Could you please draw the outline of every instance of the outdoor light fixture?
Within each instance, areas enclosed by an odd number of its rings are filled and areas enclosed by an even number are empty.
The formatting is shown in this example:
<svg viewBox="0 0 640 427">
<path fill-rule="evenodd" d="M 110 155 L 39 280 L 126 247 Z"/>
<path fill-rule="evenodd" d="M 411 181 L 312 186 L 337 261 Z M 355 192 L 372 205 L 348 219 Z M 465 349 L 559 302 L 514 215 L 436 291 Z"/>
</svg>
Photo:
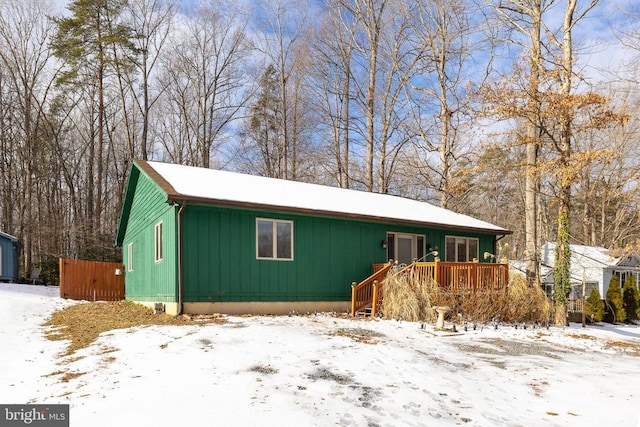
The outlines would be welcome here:
<svg viewBox="0 0 640 427">
<path fill-rule="evenodd" d="M 387 242 L 386 240 L 382 240 L 381 244 L 382 248 L 386 249 L 387 247 Z"/>
</svg>

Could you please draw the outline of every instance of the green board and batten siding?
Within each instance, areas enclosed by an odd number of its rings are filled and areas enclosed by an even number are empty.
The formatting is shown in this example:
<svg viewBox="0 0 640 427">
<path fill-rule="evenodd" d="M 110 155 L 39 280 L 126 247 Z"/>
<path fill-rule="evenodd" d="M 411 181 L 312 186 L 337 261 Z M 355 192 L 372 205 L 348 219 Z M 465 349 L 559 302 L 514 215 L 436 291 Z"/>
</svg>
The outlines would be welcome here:
<svg viewBox="0 0 640 427">
<path fill-rule="evenodd" d="M 126 277 L 125 298 L 132 300 L 145 300 L 150 299 L 160 302 L 175 302 L 177 298 L 177 250 L 176 227 L 176 207 L 167 203 L 167 195 L 158 185 L 138 170 L 134 168 L 130 177 L 131 184 L 130 189 L 134 189 L 133 194 L 127 195 L 132 198 L 124 203 L 131 203 L 127 226 L 122 245 Z M 163 224 L 163 260 L 155 262 L 155 225 L 161 220 Z M 133 243 L 133 267 L 130 272 L 128 261 L 128 244 Z"/>
<path fill-rule="evenodd" d="M 372 273 L 372 264 L 386 262 L 386 251 L 381 244 L 388 232 L 424 234 L 429 242 L 439 247 L 444 247 L 445 231 L 372 222 L 263 211 L 195 205 L 187 205 L 183 215 L 183 260 L 184 300 L 192 302 L 309 301 L 343 301 L 351 299 L 351 281 L 360 281 Z M 293 221 L 293 260 L 265 260 L 256 258 L 256 218 L 269 218 Z M 480 251 L 493 251 L 494 235 L 487 235 L 480 239 Z M 480 237 L 478 234 L 452 233 L 459 236 Z"/>
</svg>

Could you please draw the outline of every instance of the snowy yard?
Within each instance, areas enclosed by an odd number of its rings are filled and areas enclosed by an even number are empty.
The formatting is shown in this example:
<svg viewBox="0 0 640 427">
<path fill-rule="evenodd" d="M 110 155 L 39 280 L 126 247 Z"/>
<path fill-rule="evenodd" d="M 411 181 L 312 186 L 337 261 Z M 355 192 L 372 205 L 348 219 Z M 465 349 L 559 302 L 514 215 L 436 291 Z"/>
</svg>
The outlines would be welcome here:
<svg viewBox="0 0 640 427">
<path fill-rule="evenodd" d="M 73 303 L 58 298 L 58 288 L 0 284 L 1 403 L 69 403 L 71 426 L 84 426 L 252 425 L 457 426 L 640 426 L 640 326 L 603 326 L 559 328 L 517 328 L 503 324 L 496 330 L 491 324 L 456 333 L 436 332 L 431 325 L 422 330 L 420 323 L 339 318 L 329 315 L 281 317 L 228 317 L 227 323 L 201 326 L 153 326 L 114 331 L 102 335 L 92 346 L 62 358 L 66 343 L 46 340 L 42 325 L 54 311 Z"/>
</svg>

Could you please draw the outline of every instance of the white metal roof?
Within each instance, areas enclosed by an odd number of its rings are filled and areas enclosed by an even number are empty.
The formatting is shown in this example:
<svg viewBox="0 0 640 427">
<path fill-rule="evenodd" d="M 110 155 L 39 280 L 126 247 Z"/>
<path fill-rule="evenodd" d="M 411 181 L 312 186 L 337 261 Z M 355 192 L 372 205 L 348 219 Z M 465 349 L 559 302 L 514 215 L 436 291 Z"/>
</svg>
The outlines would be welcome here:
<svg viewBox="0 0 640 427">
<path fill-rule="evenodd" d="M 285 180 L 211 169 L 156 162 L 145 162 L 150 166 L 179 194 L 188 198 L 207 199 L 212 201 L 240 203 L 315 212 L 327 214 L 337 214 L 443 226 L 453 228 L 459 228 L 485 231 L 497 234 L 508 234 L 510 231 L 486 222 L 423 202 L 395 196 Z"/>
<path fill-rule="evenodd" d="M 611 256 L 607 248 L 596 246 L 589 246 L 573 244 L 569 245 L 572 256 L 571 261 L 572 267 L 581 268 L 588 268 L 595 267 L 600 268 L 617 264 L 618 258 Z M 548 242 L 542 246 L 542 262 L 549 266 L 553 266 L 556 246 L 556 242 Z"/>
</svg>

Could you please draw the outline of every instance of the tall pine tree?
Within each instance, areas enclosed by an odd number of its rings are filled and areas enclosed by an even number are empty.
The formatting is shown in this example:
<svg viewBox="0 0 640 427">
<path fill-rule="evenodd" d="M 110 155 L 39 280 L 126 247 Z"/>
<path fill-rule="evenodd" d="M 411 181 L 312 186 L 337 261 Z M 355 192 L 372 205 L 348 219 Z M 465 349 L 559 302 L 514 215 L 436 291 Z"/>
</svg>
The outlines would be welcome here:
<svg viewBox="0 0 640 427">
<path fill-rule="evenodd" d="M 101 235 L 107 236 L 109 241 L 115 224 L 103 224 L 101 217 L 104 207 L 103 202 L 106 191 L 108 169 L 105 158 L 110 149 L 106 119 L 106 93 L 109 77 L 114 74 L 131 70 L 137 53 L 133 43 L 134 31 L 122 18 L 127 0 L 74 0 L 69 5 L 70 16 L 54 19 L 57 29 L 50 46 L 53 54 L 65 64 L 57 80 L 58 85 L 70 90 L 78 92 L 83 100 L 94 105 L 83 113 L 87 118 L 88 134 L 85 176 L 86 180 L 85 192 L 87 196 L 83 227 L 82 256 L 96 257 L 95 249 L 100 245 Z M 110 241 L 102 242 L 110 246 Z"/>
</svg>

